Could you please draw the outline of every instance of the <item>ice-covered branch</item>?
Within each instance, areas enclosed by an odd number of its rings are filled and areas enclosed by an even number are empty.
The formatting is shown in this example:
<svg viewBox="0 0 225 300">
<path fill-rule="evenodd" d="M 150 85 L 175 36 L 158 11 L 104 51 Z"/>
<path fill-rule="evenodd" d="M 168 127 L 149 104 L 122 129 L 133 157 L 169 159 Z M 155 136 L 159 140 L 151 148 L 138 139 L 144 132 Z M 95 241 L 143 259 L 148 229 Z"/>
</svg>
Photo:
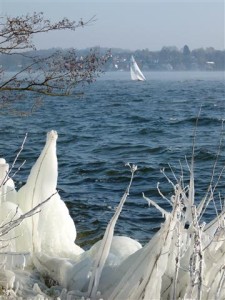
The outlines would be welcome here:
<svg viewBox="0 0 225 300">
<path fill-rule="evenodd" d="M 31 217 L 40 211 L 40 208 L 51 199 L 54 195 L 58 193 L 57 191 L 51 195 L 46 199 L 37 205 L 29 211 L 23 214 L 19 217 L 8 222 L 0 226 L 0 237 L 1 237 L 5 235 L 11 231 L 14 228 L 20 225 L 23 220 L 27 218 Z"/>
<path fill-rule="evenodd" d="M 96 295 L 98 288 L 99 282 L 104 265 L 109 253 L 110 248 L 112 241 L 115 226 L 124 204 L 129 194 L 130 188 L 133 180 L 134 174 L 137 169 L 138 168 L 134 165 L 126 164 L 130 167 L 131 173 L 131 178 L 128 186 L 117 208 L 115 213 L 112 218 L 108 224 L 103 238 L 101 244 L 100 248 L 94 260 L 93 265 L 91 272 L 91 276 L 88 288 L 87 296 L 91 298 L 91 299 L 96 297 Z"/>
</svg>

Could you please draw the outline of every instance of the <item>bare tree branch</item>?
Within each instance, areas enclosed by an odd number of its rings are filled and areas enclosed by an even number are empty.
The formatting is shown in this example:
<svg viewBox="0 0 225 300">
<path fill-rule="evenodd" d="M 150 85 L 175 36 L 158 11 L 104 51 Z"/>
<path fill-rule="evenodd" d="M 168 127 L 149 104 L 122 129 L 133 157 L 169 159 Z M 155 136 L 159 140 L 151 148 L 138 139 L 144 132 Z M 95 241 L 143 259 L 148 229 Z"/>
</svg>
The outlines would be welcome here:
<svg viewBox="0 0 225 300">
<path fill-rule="evenodd" d="M 49 55 L 40 57 L 34 53 L 36 49 L 31 38 L 36 34 L 44 33 L 61 30 L 75 30 L 93 24 L 96 20 L 95 16 L 86 21 L 81 19 L 77 22 L 64 18 L 60 21 L 52 24 L 49 20 L 44 18 L 43 13 L 37 13 L 35 12 L 31 15 L 28 14 L 24 16 L 0 18 L 0 54 L 4 57 L 18 55 L 23 58 L 22 69 L 9 76 L 6 69 L 3 67 L 0 68 L 0 106 L 1 110 L 5 109 L 9 110 L 15 107 L 15 102 L 21 99 L 31 99 L 31 94 L 38 99 L 40 105 L 40 95 L 47 96 L 67 96 L 71 94 L 77 86 L 93 82 L 98 75 L 102 72 L 102 66 L 109 57 L 109 52 L 102 55 L 95 49 L 90 49 L 87 55 L 83 56 L 78 55 L 75 49 L 57 51 Z M 39 105 L 34 104 L 31 111 Z"/>
</svg>

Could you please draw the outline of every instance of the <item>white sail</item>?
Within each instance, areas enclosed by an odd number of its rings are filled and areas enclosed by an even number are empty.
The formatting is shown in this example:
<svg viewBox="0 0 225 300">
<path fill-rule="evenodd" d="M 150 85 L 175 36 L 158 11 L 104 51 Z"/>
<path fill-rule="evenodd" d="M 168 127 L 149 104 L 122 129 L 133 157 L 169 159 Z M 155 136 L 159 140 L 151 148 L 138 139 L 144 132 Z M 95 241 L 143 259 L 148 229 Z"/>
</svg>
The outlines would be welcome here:
<svg viewBox="0 0 225 300">
<path fill-rule="evenodd" d="M 132 81 L 133 80 L 137 80 L 142 81 L 146 80 L 145 76 L 143 74 L 137 64 L 133 56 L 131 56 L 130 67 L 130 72 Z"/>
</svg>

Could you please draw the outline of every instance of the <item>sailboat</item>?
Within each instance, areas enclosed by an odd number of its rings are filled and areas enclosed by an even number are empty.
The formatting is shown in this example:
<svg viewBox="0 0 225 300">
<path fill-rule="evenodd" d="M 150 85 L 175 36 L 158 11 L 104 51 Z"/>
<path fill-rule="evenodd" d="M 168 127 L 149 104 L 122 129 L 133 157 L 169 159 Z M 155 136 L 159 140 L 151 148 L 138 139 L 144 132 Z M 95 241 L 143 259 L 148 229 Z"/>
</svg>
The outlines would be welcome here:
<svg viewBox="0 0 225 300">
<path fill-rule="evenodd" d="M 138 66 L 132 54 L 130 64 L 130 70 L 131 78 L 132 80 L 145 81 L 146 79 L 145 77 Z"/>
</svg>

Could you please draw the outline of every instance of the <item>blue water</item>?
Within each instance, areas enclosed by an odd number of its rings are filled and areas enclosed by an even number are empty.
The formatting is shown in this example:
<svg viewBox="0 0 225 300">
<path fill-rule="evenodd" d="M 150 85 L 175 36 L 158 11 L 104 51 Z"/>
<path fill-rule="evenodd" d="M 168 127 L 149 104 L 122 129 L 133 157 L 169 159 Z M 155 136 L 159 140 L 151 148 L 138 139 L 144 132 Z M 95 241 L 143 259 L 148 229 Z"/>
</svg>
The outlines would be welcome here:
<svg viewBox="0 0 225 300">
<path fill-rule="evenodd" d="M 112 215 L 129 182 L 130 170 L 124 165 L 128 162 L 135 163 L 138 167 L 130 193 L 115 229 L 116 234 L 129 236 L 145 244 L 157 230 L 163 221 L 161 215 L 142 198 L 142 192 L 168 210 L 168 203 L 158 194 L 157 185 L 159 181 L 162 193 L 169 198 L 172 194 L 172 188 L 160 170 L 165 168 L 166 174 L 174 181 L 170 165 L 178 179 L 181 175 L 181 165 L 183 166 L 184 178 L 188 178 L 188 168 L 185 160 L 190 161 L 196 118 L 201 110 L 197 128 L 195 151 L 195 167 L 196 201 L 200 200 L 207 188 L 218 151 L 218 147 L 222 132 L 222 122 L 225 117 L 225 80 L 223 72 L 188 72 L 184 73 L 174 72 L 158 72 L 146 74 L 147 82 L 131 82 L 127 72 L 106 73 L 94 83 L 84 88 L 84 95 L 80 97 L 72 96 L 65 99 L 57 97 L 44 99 L 43 106 L 31 116 L 24 117 L 0 115 L 0 155 L 6 158 L 9 163 L 13 161 L 27 131 L 28 136 L 24 149 L 17 162 L 17 166 L 26 158 L 26 163 L 15 177 L 18 188 L 26 181 L 29 171 L 39 154 L 44 144 L 47 131 L 53 129 L 58 131 L 58 151 L 59 169 L 58 188 L 69 209 L 77 227 L 78 235 L 77 243 L 86 248 L 102 237 L 106 226 Z M 225 162 L 225 149 L 222 143 L 215 173 L 215 182 Z M 224 195 L 224 176 L 218 186 L 218 190 Z M 215 213 L 213 209 L 206 214 L 206 219 Z"/>
</svg>

